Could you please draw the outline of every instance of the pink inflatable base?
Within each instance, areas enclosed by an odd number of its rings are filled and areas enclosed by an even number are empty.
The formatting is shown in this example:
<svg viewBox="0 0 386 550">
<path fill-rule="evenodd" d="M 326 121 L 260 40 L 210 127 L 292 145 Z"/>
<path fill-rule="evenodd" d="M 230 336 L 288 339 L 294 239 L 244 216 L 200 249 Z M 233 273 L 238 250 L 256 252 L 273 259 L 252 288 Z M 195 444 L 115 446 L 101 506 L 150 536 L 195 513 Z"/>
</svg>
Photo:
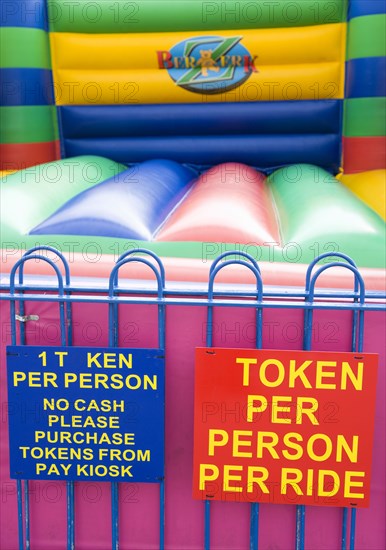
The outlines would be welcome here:
<svg viewBox="0 0 386 550">
<path fill-rule="evenodd" d="M 204 504 L 191 497 L 192 471 L 194 364 L 194 348 L 205 345 L 206 309 L 201 307 L 167 306 L 166 377 L 166 549 L 171 550 L 198 550 L 203 548 L 204 528 Z M 379 312 L 366 312 L 364 350 L 380 354 L 373 460 L 371 508 L 358 510 L 356 550 L 383 550 L 386 546 L 385 519 L 385 352 L 386 316 Z M 156 550 L 158 546 L 158 485 L 136 484 L 120 484 L 120 550 Z M 53 481 L 31 482 L 31 548 L 41 550 L 64 549 L 66 541 L 66 502 L 65 483 Z M 107 550 L 110 546 L 110 492 L 109 483 L 76 483 L 75 495 L 76 515 L 76 550 Z M 249 547 L 249 505 L 229 502 L 212 504 L 212 550 L 244 550 Z M 1 449 L 1 530 L 0 549 L 17 550 L 17 533 L 16 482 L 9 479 L 7 417 L 14 412 L 3 390 L 2 395 Z M 261 548 L 283 550 L 294 548 L 295 532 L 295 505 L 261 505 L 259 539 Z M 248 309 L 216 308 L 214 316 L 214 345 L 224 347 L 254 347 L 254 312 Z M 120 345 L 127 347 L 157 347 L 157 315 L 155 306 L 120 306 Z M 300 310 L 265 310 L 263 320 L 263 344 L 266 348 L 301 349 L 303 316 Z M 340 547 L 342 509 L 313 506 L 306 511 L 306 549 L 313 550 Z M 350 351 L 351 313 L 342 311 L 315 311 L 313 349 Z M 74 345 L 91 346 L 107 346 L 107 308 L 104 304 L 92 305 L 76 304 L 73 311 Z M 58 345 L 58 309 L 56 304 L 28 303 L 26 313 L 39 314 L 40 321 L 27 324 L 27 343 L 31 345 Z M 1 357 L 1 388 L 6 388 L 5 347 L 10 342 L 9 303 L 0 302 L 2 338 Z"/>
</svg>

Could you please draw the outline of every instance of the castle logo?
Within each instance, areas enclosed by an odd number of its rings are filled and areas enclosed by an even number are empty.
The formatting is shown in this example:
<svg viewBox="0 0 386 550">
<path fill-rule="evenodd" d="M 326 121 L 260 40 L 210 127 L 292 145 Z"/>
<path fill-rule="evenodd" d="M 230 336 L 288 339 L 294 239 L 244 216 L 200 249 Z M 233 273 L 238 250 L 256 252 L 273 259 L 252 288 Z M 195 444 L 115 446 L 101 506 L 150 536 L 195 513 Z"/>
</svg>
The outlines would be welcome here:
<svg viewBox="0 0 386 550">
<path fill-rule="evenodd" d="M 252 73 L 258 72 L 254 64 L 257 56 L 252 56 L 240 42 L 243 36 L 228 37 L 207 36 L 187 39 L 173 46 L 170 51 L 164 50 L 157 51 L 158 69 L 166 69 L 173 80 L 179 86 L 192 92 L 204 94 L 217 94 L 238 87 L 248 79 Z"/>
</svg>

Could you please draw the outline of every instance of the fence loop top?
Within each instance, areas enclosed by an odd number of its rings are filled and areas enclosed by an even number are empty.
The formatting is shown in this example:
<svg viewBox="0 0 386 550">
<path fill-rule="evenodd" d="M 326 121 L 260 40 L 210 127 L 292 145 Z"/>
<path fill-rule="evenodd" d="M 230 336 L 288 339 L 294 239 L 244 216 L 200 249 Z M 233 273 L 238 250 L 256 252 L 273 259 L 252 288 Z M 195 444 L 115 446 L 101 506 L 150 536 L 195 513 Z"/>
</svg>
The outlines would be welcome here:
<svg viewBox="0 0 386 550">
<path fill-rule="evenodd" d="M 159 256 L 152 251 L 144 248 L 139 248 L 137 249 L 129 250 L 120 255 L 117 261 L 117 263 L 132 255 L 137 254 L 145 254 L 152 257 L 156 261 L 158 265 L 162 283 L 162 287 L 164 290 L 166 280 L 165 273 L 165 269 L 163 264 Z M 117 285 L 118 281 L 118 271 L 114 281 L 114 285 Z"/>
<path fill-rule="evenodd" d="M 339 262 L 332 262 L 321 267 L 315 272 L 310 281 L 308 292 L 308 300 L 313 302 L 314 298 L 315 286 L 317 278 L 325 271 L 333 267 L 341 267 L 350 270 L 354 275 L 354 287 L 357 288 L 359 287 L 359 300 L 360 304 L 364 304 L 365 300 L 365 284 L 363 279 L 357 268 L 351 264 L 347 263 Z"/>
<path fill-rule="evenodd" d="M 117 287 L 118 283 L 118 272 L 121 267 L 129 263 L 137 262 L 142 263 L 148 266 L 154 273 L 156 277 L 157 281 L 157 291 L 158 299 L 163 300 L 163 287 L 162 278 L 161 274 L 152 263 L 148 260 L 144 258 L 140 257 L 127 257 L 117 262 L 113 268 L 110 274 L 109 281 L 109 298 L 113 297 L 115 293 L 118 289 Z"/>
<path fill-rule="evenodd" d="M 343 253 L 339 252 L 326 252 L 316 257 L 309 265 L 306 272 L 305 287 L 306 294 L 310 288 L 311 276 L 314 266 L 318 263 L 323 259 L 328 257 L 332 257 L 344 259 L 347 263 L 357 269 L 357 266 L 353 259 L 349 256 Z M 358 281 L 355 277 L 354 290 L 357 293 L 359 288 L 358 285 Z M 338 265 L 344 265 L 344 262 L 339 262 Z"/>
<path fill-rule="evenodd" d="M 260 268 L 257 262 L 251 255 L 247 253 L 242 251 L 238 251 L 234 250 L 235 251 L 228 251 L 224 252 L 217 257 L 211 264 L 209 273 L 212 274 L 214 270 L 217 266 L 220 261 L 224 258 L 232 256 L 238 256 L 246 259 L 250 261 L 251 263 L 257 270 L 260 274 Z M 236 261 L 238 260 L 233 260 Z"/>
<path fill-rule="evenodd" d="M 23 257 L 29 256 L 34 253 L 40 251 L 46 250 L 51 252 L 61 259 L 64 268 L 65 276 L 65 282 L 68 287 L 70 284 L 70 271 L 68 263 L 66 259 L 62 253 L 53 247 L 48 245 L 41 245 L 33 247 L 24 253 Z M 19 284 L 22 285 L 23 283 L 24 268 L 24 264 L 21 264 L 19 272 Z"/>
<path fill-rule="evenodd" d="M 257 297 L 259 301 L 262 301 L 263 293 L 263 284 L 261 274 L 259 268 L 249 262 L 242 260 L 228 260 L 217 266 L 210 272 L 208 288 L 208 299 L 212 302 L 213 298 L 214 280 L 218 272 L 225 267 L 229 265 L 241 265 L 247 267 L 256 276 L 256 281 Z"/>
<path fill-rule="evenodd" d="M 18 269 L 23 267 L 26 262 L 30 260 L 41 260 L 49 264 L 54 270 L 57 276 L 58 284 L 58 291 L 59 297 L 64 297 L 64 291 L 63 278 L 61 273 L 54 261 L 46 257 L 36 254 L 25 254 L 22 258 L 18 260 L 12 268 L 10 275 L 10 293 L 14 295 L 15 289 L 15 277 Z"/>
</svg>

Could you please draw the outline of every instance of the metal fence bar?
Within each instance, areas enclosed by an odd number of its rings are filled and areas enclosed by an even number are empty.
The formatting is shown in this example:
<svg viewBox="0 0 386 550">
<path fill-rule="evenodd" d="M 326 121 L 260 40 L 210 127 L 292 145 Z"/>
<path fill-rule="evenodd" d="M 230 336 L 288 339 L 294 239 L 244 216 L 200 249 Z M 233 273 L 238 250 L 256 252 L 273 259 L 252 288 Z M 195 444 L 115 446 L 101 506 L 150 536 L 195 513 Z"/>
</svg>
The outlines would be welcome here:
<svg viewBox="0 0 386 550">
<path fill-rule="evenodd" d="M 260 268 L 256 260 L 249 254 L 245 252 L 241 251 L 229 251 L 221 253 L 218 257 L 213 261 L 210 267 L 209 275 L 211 276 L 213 272 L 219 263 L 226 258 L 237 256 L 249 261 L 258 272 L 261 273 Z M 234 260 L 230 262 L 234 264 L 239 262 L 239 260 Z M 213 290 L 213 296 L 215 293 Z"/>
<path fill-rule="evenodd" d="M 24 533 L 23 510 L 23 492 L 22 481 L 18 479 L 17 482 L 17 499 L 18 521 L 18 538 L 19 550 L 24 550 Z M 11 298 L 10 303 L 10 308 L 11 330 L 11 344 L 16 346 L 17 342 L 16 321 L 15 304 L 15 300 Z"/>
<path fill-rule="evenodd" d="M 296 510 L 296 547 L 295 545 L 296 550 L 304 550 L 305 538 L 305 505 L 297 505 Z"/>
<path fill-rule="evenodd" d="M 156 262 L 158 266 L 162 284 L 163 292 L 165 289 L 166 278 L 165 273 L 165 269 L 163 264 L 159 257 L 153 252 L 147 249 L 143 248 L 138 248 L 136 249 L 127 251 L 121 255 L 119 257 L 116 263 L 118 263 L 128 257 L 133 256 L 137 254 L 141 254 L 149 256 L 153 258 Z M 118 283 L 118 272 L 116 272 L 114 283 L 116 286 Z M 141 261 L 141 258 L 137 258 L 137 260 Z"/>
<path fill-rule="evenodd" d="M 296 287 L 291 287 L 291 290 L 282 291 L 280 287 L 266 286 L 264 292 L 264 298 L 291 298 L 301 300 L 306 298 L 307 294 L 304 290 L 300 290 Z M 352 291 L 344 290 L 334 290 L 320 288 L 315 293 L 315 298 L 335 298 L 340 296 L 349 299 L 353 299 L 358 296 Z M 164 289 L 164 298 L 178 296 L 182 294 L 191 297 L 202 297 L 207 295 L 207 290 L 199 290 L 193 288 L 175 289 Z M 91 287 L 71 285 L 67 289 L 70 293 L 75 292 L 91 292 L 96 295 L 101 294 L 105 294 L 107 288 L 96 285 Z M 130 288 L 130 294 L 134 296 L 140 294 L 156 295 L 158 290 L 145 287 Z M 369 300 L 373 299 L 386 300 L 386 294 L 384 291 L 370 290 L 366 289 L 366 299 Z M 34 284 L 30 280 L 26 283 L 22 283 L 24 292 L 41 290 L 42 287 Z M 250 290 L 250 285 L 236 285 L 244 287 L 243 296 L 253 298 L 256 292 Z M 225 293 L 229 296 L 233 294 L 239 295 L 240 291 L 232 292 L 232 286 L 227 284 Z M 6 291 L 9 287 L 9 283 L 0 282 L 0 291 Z M 46 291 L 54 290 L 56 289 L 48 284 L 44 286 Z M 219 290 L 214 291 L 214 296 L 222 296 L 224 293 Z M 19 285 L 15 283 L 15 291 L 20 290 Z M 6 274 L 2 273 L 4 281 L 6 278 Z M 142 283 L 146 285 L 147 281 L 140 281 Z M 122 287 L 122 291 L 126 290 Z"/>
<path fill-rule="evenodd" d="M 251 503 L 250 524 L 250 550 L 258 550 L 259 523 L 259 514 L 260 510 L 259 507 L 259 503 Z"/>
<path fill-rule="evenodd" d="M 314 259 L 309 265 L 306 272 L 305 285 L 306 300 L 313 305 L 315 294 L 315 282 L 319 275 L 327 268 L 337 266 L 342 266 L 344 267 L 348 265 L 356 270 L 356 264 L 350 257 L 342 253 L 329 253 L 327 252 Z M 296 550 L 304 550 L 305 540 L 306 507 L 298 504 L 296 514 Z M 304 333 L 303 350 L 311 350 L 312 344 L 312 335 L 313 307 L 304 311 Z M 315 266 L 323 259 L 332 257 L 344 260 L 344 262 L 331 262 L 324 265 L 312 278 L 312 272 Z M 359 282 L 355 276 L 354 283 L 354 297 L 357 296 L 359 288 Z M 356 316 L 354 311 L 354 324 L 353 329 L 354 341 L 353 346 L 355 346 L 356 322 Z M 312 286 L 312 294 L 310 297 L 310 290 Z"/>
<path fill-rule="evenodd" d="M 213 347 L 213 310 L 214 288 L 214 281 L 215 277 L 220 270 L 229 265 L 241 265 L 250 269 L 256 278 L 256 295 L 258 305 L 256 309 L 256 348 L 261 350 L 262 344 L 262 310 L 263 286 L 260 270 L 258 265 L 254 258 L 244 252 L 230 251 L 222 254 L 212 263 L 209 274 L 208 293 L 207 325 L 206 338 L 206 347 Z M 258 550 L 259 514 L 259 503 L 251 503 L 250 510 L 250 550 Z M 209 500 L 205 500 L 204 525 L 204 546 L 205 550 L 210 550 L 210 510 L 211 506 Z M 225 260 L 225 257 L 241 256 L 244 260 L 236 259 Z M 221 259 L 225 261 L 220 264 Z M 224 292 L 223 296 L 227 295 Z"/>
<path fill-rule="evenodd" d="M 300 309 L 329 310 L 333 309 L 337 310 L 362 311 L 385 311 L 385 301 L 370 302 L 361 304 L 355 302 L 349 303 L 343 300 L 350 298 L 344 292 L 336 296 L 337 301 L 332 303 L 327 301 L 315 302 L 312 306 L 306 302 L 284 300 L 280 302 L 275 302 L 271 300 L 263 300 L 261 307 L 264 309 Z M 56 296 L 43 294 L 39 295 L 35 294 L 25 294 L 18 297 L 18 301 L 55 302 L 63 301 L 65 303 L 70 301 L 73 303 L 113 303 L 118 301 L 115 297 L 80 295 L 64 296 L 60 298 Z M 132 304 L 164 305 L 202 307 L 208 307 L 210 304 L 207 299 L 173 298 L 164 298 L 162 301 L 157 298 L 139 297 L 134 298 L 130 297 L 120 296 L 119 301 L 120 305 L 125 303 Z M 249 299 L 241 299 L 233 298 L 229 299 L 219 300 L 216 307 L 254 307 L 255 302 Z M 13 295 L 6 293 L 0 293 L 0 301 L 12 301 Z M 93 289 L 78 289 L 92 294 Z M 128 289 L 122 289 L 122 292 L 128 292 Z M 142 294 L 147 291 L 141 291 Z M 223 296 L 224 292 L 219 295 Z M 48 291 L 52 291 L 51 287 Z"/>
<path fill-rule="evenodd" d="M 350 532 L 350 547 L 349 545 L 350 550 L 354 550 L 355 548 L 355 540 L 356 520 L 357 511 L 355 508 L 351 508 L 351 513 Z"/>
<path fill-rule="evenodd" d="M 18 538 L 19 550 L 24 550 L 24 536 L 23 513 L 23 497 L 22 482 L 18 478 L 17 483 L 17 499 L 18 521 Z"/>
<path fill-rule="evenodd" d="M 143 263 L 151 269 L 156 276 L 157 284 L 158 310 L 158 348 L 164 351 L 165 347 L 165 307 L 163 303 L 164 298 L 165 276 L 164 266 L 158 256 L 152 252 L 145 249 L 138 249 L 133 251 L 129 251 L 119 257 L 117 262 L 110 273 L 109 284 L 109 298 L 116 297 L 119 291 L 118 282 L 118 273 L 120 268 L 127 264 L 135 262 Z M 111 503 L 112 525 L 112 550 L 119 550 L 119 484 L 116 482 L 111 482 Z M 119 301 L 109 302 L 109 346 L 114 347 L 119 347 L 119 311 L 118 309 Z M 165 528 L 165 492 L 164 479 L 159 481 L 160 487 L 160 493 L 159 497 L 160 505 L 159 535 L 160 541 L 160 550 L 164 550 Z M 158 265 L 159 270 L 146 258 L 132 256 L 138 252 L 149 255 L 155 260 Z M 127 288 L 121 290 L 127 292 Z"/>
<path fill-rule="evenodd" d="M 210 548 L 210 533 L 211 529 L 210 520 L 210 514 L 211 508 L 210 504 L 211 504 L 209 500 L 205 500 L 205 504 L 204 505 L 205 509 L 204 514 L 204 546 L 205 550 L 209 550 Z"/>
<path fill-rule="evenodd" d="M 29 482 L 28 480 L 24 480 L 24 505 L 25 527 L 25 544 L 26 550 L 30 550 L 30 510 L 29 487 Z"/>
<path fill-rule="evenodd" d="M 363 353 L 364 329 L 364 311 L 360 311 L 353 312 L 353 318 L 355 322 L 353 328 L 353 334 L 352 351 L 358 351 L 358 353 Z M 355 550 L 355 543 L 356 521 L 357 511 L 355 508 L 351 508 L 350 529 L 350 550 Z M 357 343 L 354 337 L 354 333 L 356 336 L 356 321 L 358 317 L 358 336 Z M 363 303 L 365 298 L 364 295 L 361 298 L 361 303 Z"/>
<path fill-rule="evenodd" d="M 165 481 L 163 478 L 160 482 L 160 493 L 159 497 L 160 507 L 160 525 L 159 532 L 160 546 L 160 550 L 164 550 L 165 546 Z"/>
<path fill-rule="evenodd" d="M 24 323 L 26 322 L 24 301 L 19 299 L 23 296 L 23 285 L 24 265 L 28 260 L 43 261 L 49 264 L 54 270 L 57 276 L 60 319 L 60 329 L 61 345 L 66 346 L 66 321 L 63 297 L 64 293 L 63 278 L 58 268 L 53 261 L 45 257 L 34 253 L 41 249 L 47 249 L 55 253 L 57 252 L 51 247 L 36 247 L 28 251 L 22 257 L 13 267 L 10 274 L 10 294 L 12 297 L 10 305 L 11 315 L 11 333 L 12 345 L 16 345 L 17 341 L 17 336 L 16 319 L 21 320 L 20 331 L 20 341 L 21 345 L 26 345 Z M 24 480 L 24 511 L 23 508 L 23 489 L 20 479 L 17 483 L 18 513 L 19 531 L 19 550 L 30 550 L 30 514 L 29 491 L 29 480 Z M 74 550 L 74 493 L 72 483 L 67 485 L 67 512 L 68 516 L 67 543 L 67 550 Z M 19 310 L 16 316 L 15 281 L 17 271 L 19 275 L 18 296 Z M 70 284 L 68 264 L 62 255 L 58 253 L 63 263 L 66 277 L 66 285 Z M 66 303 L 66 311 L 71 313 L 71 302 Z M 72 330 L 69 324 L 67 329 Z"/>
<path fill-rule="evenodd" d="M 119 487 L 117 482 L 110 482 L 111 494 L 111 530 L 112 550 L 119 550 Z M 118 312 L 118 304 L 112 303 L 109 306 L 109 347 L 118 347 L 119 345 Z M 114 289 L 118 284 L 118 268 L 116 268 L 111 295 L 115 295 Z"/>
<path fill-rule="evenodd" d="M 112 534 L 112 550 L 118 550 L 119 546 L 119 488 L 117 482 L 111 482 L 111 500 Z"/>
<path fill-rule="evenodd" d="M 74 507 L 74 482 L 68 481 L 66 484 L 67 513 L 67 550 L 73 550 L 75 546 L 74 533 L 74 524 L 75 520 Z"/>
<path fill-rule="evenodd" d="M 28 256 L 37 252 L 46 251 L 52 252 L 54 254 L 60 259 L 63 265 L 64 270 L 65 282 L 65 295 L 70 296 L 71 294 L 71 290 L 69 290 L 71 286 L 70 275 L 70 271 L 68 263 L 66 259 L 63 254 L 52 246 L 44 245 L 40 245 L 30 249 L 24 253 L 23 257 Z M 68 345 L 72 345 L 72 311 L 71 302 L 66 302 L 66 313 L 67 335 L 67 341 Z M 24 273 L 24 264 L 21 264 L 19 271 L 19 285 L 23 285 Z M 22 338 L 24 336 L 24 325 L 20 325 L 20 329 L 23 333 L 21 333 Z M 19 307 L 24 306 L 24 302 L 22 302 Z M 24 309 L 22 314 L 20 315 L 24 315 Z M 20 308 L 20 312 L 22 311 Z"/>
<path fill-rule="evenodd" d="M 25 538 L 25 546 L 26 550 L 30 550 L 30 509 L 29 486 L 29 480 L 24 480 L 24 482 L 21 486 L 21 492 L 24 486 L 24 512 Z M 19 327 L 19 331 L 20 341 L 21 345 L 25 345 L 25 307 L 25 303 L 22 301 L 18 303 L 20 323 Z M 21 264 L 19 270 L 19 284 L 22 285 L 23 264 Z M 20 293 L 23 293 L 22 289 Z M 23 516 L 23 510 L 22 512 L 22 518 Z"/>
<path fill-rule="evenodd" d="M 68 481 L 66 485 L 67 525 L 67 550 L 73 550 L 75 543 L 74 522 L 75 524 L 74 501 L 74 482 Z M 57 256 L 62 261 L 65 277 L 65 295 L 71 296 L 71 291 L 67 290 L 70 286 L 70 270 L 66 259 L 61 252 L 50 246 L 43 245 L 34 247 L 28 250 L 23 256 L 26 257 L 36 252 L 47 251 L 51 252 Z M 66 304 L 67 345 L 72 345 L 72 304 L 70 300 Z M 19 285 L 23 285 L 24 267 L 22 263 L 19 270 Z M 24 323 L 20 325 L 21 337 L 21 343 L 25 345 L 25 338 Z M 20 314 L 24 317 L 24 302 L 20 302 Z M 26 491 L 26 500 L 28 492 L 28 479 L 25 483 Z M 64 334 L 63 326 L 60 334 Z M 27 541 L 29 541 L 29 536 L 26 536 Z M 27 517 L 27 509 L 26 511 L 26 519 Z M 27 525 L 30 525 L 28 520 Z"/>
<path fill-rule="evenodd" d="M 327 269 L 338 266 L 345 268 L 351 271 L 354 276 L 354 303 L 359 301 L 359 305 L 364 305 L 365 299 L 365 286 L 364 281 L 357 268 L 352 260 L 347 263 L 333 262 L 319 268 L 312 278 L 307 281 L 306 287 L 309 292 L 308 302 L 313 302 L 314 298 L 316 279 Z M 361 353 L 363 350 L 364 326 L 364 310 L 353 309 L 352 334 L 351 351 Z M 343 508 L 342 524 L 341 549 L 346 550 L 347 540 L 348 518 L 348 508 Z M 355 550 L 356 509 L 351 507 L 350 530 L 350 550 Z M 307 328 L 312 327 L 312 322 L 313 310 L 309 309 L 306 314 L 308 318 Z M 311 337 L 308 331 L 305 335 L 305 345 L 311 346 Z"/>
</svg>

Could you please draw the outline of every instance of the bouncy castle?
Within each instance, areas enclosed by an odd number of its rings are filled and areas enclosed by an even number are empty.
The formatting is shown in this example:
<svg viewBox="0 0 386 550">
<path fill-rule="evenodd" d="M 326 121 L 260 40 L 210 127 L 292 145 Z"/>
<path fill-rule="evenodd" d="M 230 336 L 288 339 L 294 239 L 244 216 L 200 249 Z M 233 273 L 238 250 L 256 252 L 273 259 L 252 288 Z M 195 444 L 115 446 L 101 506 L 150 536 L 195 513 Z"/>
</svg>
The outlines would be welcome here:
<svg viewBox="0 0 386 550">
<path fill-rule="evenodd" d="M 2 503 L 1 549 L 153 550 L 332 549 L 382 550 L 385 546 L 385 355 L 386 81 L 385 0 L 201 0 L 4 0 L 0 7 L 1 133 L 1 384 L 2 394 L 1 459 Z M 226 446 L 225 426 L 237 420 L 239 402 L 224 402 L 220 389 L 201 396 L 197 347 L 301 352 L 378 354 L 378 371 L 372 392 L 346 408 L 343 389 L 360 384 L 345 362 L 340 386 L 324 381 L 333 373 L 318 374 L 320 387 L 335 387 L 318 418 L 305 415 L 339 437 L 323 439 L 325 445 L 309 453 L 308 486 L 302 488 L 296 473 L 285 496 L 243 498 L 235 468 L 222 498 L 194 493 L 199 423 L 213 420 L 218 438 L 212 440 L 212 455 Z M 151 350 L 164 361 L 164 384 L 149 424 L 161 473 L 131 479 L 89 473 L 66 477 L 77 466 L 66 455 L 74 440 L 53 446 L 40 440 L 53 432 L 36 428 L 48 414 L 41 404 L 53 407 L 63 426 L 72 403 L 102 402 L 103 386 L 70 395 L 43 376 L 39 403 L 33 399 L 40 382 L 22 369 L 11 384 L 14 354 L 24 355 L 25 366 L 34 348 L 41 351 L 85 348 Z M 336 488 L 361 459 L 369 461 L 362 503 L 359 490 Z M 239 439 L 233 446 L 233 456 L 247 457 L 250 441 Z M 314 480 L 329 477 L 334 487 L 313 493 Z M 331 443 L 338 470 L 322 463 Z M 343 438 L 348 416 L 347 431 L 357 426 L 351 449 Z M 265 443 L 266 459 L 282 460 L 272 446 Z M 118 396 L 137 410 L 130 391 Z M 263 493 L 272 491 L 252 476 L 252 481 Z M 17 434 L 34 434 L 29 447 Z M 125 415 L 126 432 L 138 421 Z M 133 472 L 146 455 L 136 453 Z M 91 367 L 105 369 L 94 354 Z M 63 472 L 54 463 L 60 453 Z M 352 462 L 344 467 L 343 455 Z"/>
</svg>

